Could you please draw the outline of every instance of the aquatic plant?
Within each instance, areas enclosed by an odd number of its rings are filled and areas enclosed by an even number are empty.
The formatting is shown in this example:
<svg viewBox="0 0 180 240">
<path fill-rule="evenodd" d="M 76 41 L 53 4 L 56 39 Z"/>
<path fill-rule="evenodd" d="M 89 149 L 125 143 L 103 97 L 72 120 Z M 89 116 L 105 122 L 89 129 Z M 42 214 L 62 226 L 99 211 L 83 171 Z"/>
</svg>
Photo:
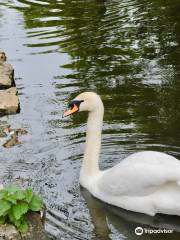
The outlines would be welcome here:
<svg viewBox="0 0 180 240">
<path fill-rule="evenodd" d="M 28 229 L 27 214 L 28 213 L 32 211 L 38 211 L 42 210 L 43 206 L 43 202 L 41 198 L 34 193 L 33 192 L 31 188 L 22 189 L 16 186 L 8 186 L 0 190 L 0 224 L 2 224 L 9 223 L 14 225 L 20 233 L 26 233 Z"/>
</svg>

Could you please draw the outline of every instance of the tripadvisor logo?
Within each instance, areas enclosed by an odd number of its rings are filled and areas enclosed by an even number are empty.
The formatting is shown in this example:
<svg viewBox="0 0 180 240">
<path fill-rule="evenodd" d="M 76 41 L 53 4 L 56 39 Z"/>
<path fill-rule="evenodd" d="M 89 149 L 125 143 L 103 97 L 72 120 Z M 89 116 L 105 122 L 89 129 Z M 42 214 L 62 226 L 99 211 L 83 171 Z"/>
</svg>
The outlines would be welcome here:
<svg viewBox="0 0 180 240">
<path fill-rule="evenodd" d="M 139 227 L 136 227 L 135 230 L 135 234 L 138 235 L 142 235 L 143 233 L 146 234 L 161 234 L 159 233 L 168 234 L 173 233 L 173 230 L 171 229 L 151 229 Z"/>
<path fill-rule="evenodd" d="M 136 227 L 135 230 L 135 234 L 138 235 L 142 235 L 143 233 L 143 228 L 141 227 Z"/>
</svg>

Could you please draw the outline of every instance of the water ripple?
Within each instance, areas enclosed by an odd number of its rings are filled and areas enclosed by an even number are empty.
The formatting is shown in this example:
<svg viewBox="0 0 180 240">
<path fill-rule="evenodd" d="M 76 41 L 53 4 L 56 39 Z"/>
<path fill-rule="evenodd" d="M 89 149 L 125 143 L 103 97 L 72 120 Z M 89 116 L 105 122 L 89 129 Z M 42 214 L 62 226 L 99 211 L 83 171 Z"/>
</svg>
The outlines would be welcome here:
<svg viewBox="0 0 180 240">
<path fill-rule="evenodd" d="M 89 1 L 75 0 L 1 0 L 0 7 L 0 46 L 8 53 L 9 61 L 14 67 L 17 86 L 20 93 L 21 107 L 21 114 L 8 117 L 12 124 L 18 127 L 24 126 L 28 131 L 27 137 L 22 139 L 23 144 L 9 150 L 1 148 L 0 157 L 1 180 L 8 183 L 19 177 L 29 180 L 34 189 L 45 199 L 48 209 L 46 229 L 52 239 L 73 239 L 93 239 L 99 240 L 110 239 L 135 239 L 130 233 L 134 227 L 132 222 L 124 220 L 123 214 L 118 217 L 112 214 L 97 201 L 80 189 L 78 180 L 81 162 L 83 157 L 86 127 L 86 116 L 78 114 L 66 119 L 62 119 L 62 114 L 68 103 L 80 92 L 89 90 L 98 92 L 102 97 L 105 107 L 105 111 L 102 140 L 101 168 L 105 169 L 113 166 L 131 153 L 146 150 L 155 150 L 169 153 L 180 159 L 180 143 L 179 122 L 180 116 L 179 101 L 180 87 L 179 81 L 180 75 L 180 29 L 179 0 L 170 1 L 136 0 L 120 0 L 105 1 L 95 0 Z"/>
</svg>

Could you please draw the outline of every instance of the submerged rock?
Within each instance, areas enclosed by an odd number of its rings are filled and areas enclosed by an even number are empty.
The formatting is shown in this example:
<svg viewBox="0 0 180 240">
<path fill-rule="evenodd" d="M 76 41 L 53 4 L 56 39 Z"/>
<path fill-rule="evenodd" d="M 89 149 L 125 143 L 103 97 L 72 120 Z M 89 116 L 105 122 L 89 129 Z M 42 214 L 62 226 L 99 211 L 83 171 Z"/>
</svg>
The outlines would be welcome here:
<svg viewBox="0 0 180 240">
<path fill-rule="evenodd" d="M 8 148 L 10 148 L 17 145 L 21 144 L 21 143 L 18 139 L 17 135 L 15 134 L 13 134 L 10 139 L 7 140 L 3 145 L 3 147 Z"/>
<path fill-rule="evenodd" d="M 21 141 L 19 141 L 18 137 L 22 135 L 23 135 L 27 134 L 27 130 L 21 128 L 15 129 L 11 129 L 10 126 L 6 128 L 5 129 L 4 131 L 7 136 L 9 135 L 10 137 L 11 138 L 7 140 L 2 146 L 6 148 L 8 148 L 21 144 Z"/>
<path fill-rule="evenodd" d="M 21 135 L 26 135 L 28 133 L 26 129 L 21 128 L 13 129 L 11 127 L 6 121 L 1 121 L 0 119 L 0 145 L 1 145 L 6 148 L 9 148 L 18 145 L 22 143 L 23 142 L 19 141 L 19 137 L 23 136 Z"/>
<path fill-rule="evenodd" d="M 18 99 L 17 93 L 17 89 L 14 87 L 12 87 L 6 90 L 0 90 L 0 115 L 11 114 L 13 114 L 19 112 L 20 108 L 19 97 Z"/>
<path fill-rule="evenodd" d="M 0 138 L 3 138 L 7 136 L 6 131 L 10 126 L 6 121 L 1 121 L 0 119 Z"/>
</svg>

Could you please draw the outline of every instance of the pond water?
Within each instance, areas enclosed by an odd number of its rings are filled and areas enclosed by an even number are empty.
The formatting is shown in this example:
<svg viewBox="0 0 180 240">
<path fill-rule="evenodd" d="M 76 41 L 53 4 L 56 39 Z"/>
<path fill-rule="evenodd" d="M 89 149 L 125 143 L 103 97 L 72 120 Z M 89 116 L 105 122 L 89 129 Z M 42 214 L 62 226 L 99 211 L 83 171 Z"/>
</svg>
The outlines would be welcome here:
<svg viewBox="0 0 180 240">
<path fill-rule="evenodd" d="M 0 179 L 4 182 L 10 182 L 19 177 L 30 180 L 35 191 L 41 194 L 46 203 L 48 208 L 46 228 L 51 239 L 95 239 L 99 240 L 112 239 L 140 239 L 134 233 L 134 229 L 138 226 L 150 228 L 167 226 L 177 230 L 172 234 L 144 234 L 141 239 L 179 239 L 179 218 L 159 216 L 153 219 L 145 216 L 112 208 L 94 199 L 84 190 L 79 187 L 79 174 L 84 147 L 87 115 L 79 114 L 62 120 L 62 114 L 69 101 L 80 92 L 89 90 L 94 91 L 101 95 L 105 106 L 105 111 L 102 141 L 102 149 L 100 167 L 104 169 L 113 166 L 131 153 L 143 150 L 155 150 L 168 153 L 180 159 L 180 26 L 180 0 L 120 0 L 66 0 L 0 0 L 0 47 L 7 53 L 8 59 L 15 69 L 15 78 L 20 97 L 21 107 L 21 113 L 7 118 L 13 127 L 22 127 L 28 130 L 28 135 L 23 137 L 23 144 L 17 146 L 10 149 L 0 149 Z"/>
</svg>

